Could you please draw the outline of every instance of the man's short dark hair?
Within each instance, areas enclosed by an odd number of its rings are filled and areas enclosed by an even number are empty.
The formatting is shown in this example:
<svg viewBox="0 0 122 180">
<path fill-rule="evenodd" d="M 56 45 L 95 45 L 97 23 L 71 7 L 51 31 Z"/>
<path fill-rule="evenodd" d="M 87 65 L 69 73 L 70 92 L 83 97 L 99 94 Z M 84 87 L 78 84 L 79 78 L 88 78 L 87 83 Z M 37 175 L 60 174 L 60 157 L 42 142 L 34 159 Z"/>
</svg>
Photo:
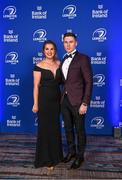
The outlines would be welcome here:
<svg viewBox="0 0 122 180">
<path fill-rule="evenodd" d="M 68 32 L 64 34 L 63 39 L 66 37 L 72 36 L 70 37 L 72 37 L 76 40 L 77 40 L 77 36 L 73 33 L 72 32 Z"/>
</svg>

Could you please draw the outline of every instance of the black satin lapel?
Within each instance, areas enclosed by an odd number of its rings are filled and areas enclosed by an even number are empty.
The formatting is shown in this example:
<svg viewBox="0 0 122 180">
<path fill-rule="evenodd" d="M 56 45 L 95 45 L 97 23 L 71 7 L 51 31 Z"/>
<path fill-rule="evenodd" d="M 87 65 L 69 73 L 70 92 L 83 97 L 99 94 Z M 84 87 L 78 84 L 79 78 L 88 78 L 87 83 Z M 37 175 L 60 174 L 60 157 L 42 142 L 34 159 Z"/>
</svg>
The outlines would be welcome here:
<svg viewBox="0 0 122 180">
<path fill-rule="evenodd" d="M 78 51 L 77 50 L 70 64 L 69 68 L 70 70 L 70 67 L 75 61 Z"/>
</svg>

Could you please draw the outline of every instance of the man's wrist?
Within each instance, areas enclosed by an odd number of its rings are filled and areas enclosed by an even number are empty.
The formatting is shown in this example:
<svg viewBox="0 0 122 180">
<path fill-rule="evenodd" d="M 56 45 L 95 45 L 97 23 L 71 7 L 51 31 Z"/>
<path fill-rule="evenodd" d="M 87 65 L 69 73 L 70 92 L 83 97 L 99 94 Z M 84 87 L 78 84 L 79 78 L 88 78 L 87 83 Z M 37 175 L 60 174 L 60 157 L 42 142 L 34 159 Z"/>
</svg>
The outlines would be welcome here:
<svg viewBox="0 0 122 180">
<path fill-rule="evenodd" d="M 82 103 L 82 105 L 87 106 L 87 104 L 86 103 Z"/>
</svg>

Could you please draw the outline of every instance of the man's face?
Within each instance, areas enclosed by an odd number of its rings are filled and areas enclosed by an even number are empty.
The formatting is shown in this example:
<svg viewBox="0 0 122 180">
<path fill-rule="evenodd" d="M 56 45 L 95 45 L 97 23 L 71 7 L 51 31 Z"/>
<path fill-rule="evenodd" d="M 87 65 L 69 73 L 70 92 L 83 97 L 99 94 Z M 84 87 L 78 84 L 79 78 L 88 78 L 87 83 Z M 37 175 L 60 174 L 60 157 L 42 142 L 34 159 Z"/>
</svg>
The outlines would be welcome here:
<svg viewBox="0 0 122 180">
<path fill-rule="evenodd" d="M 66 52 L 70 53 L 76 48 L 77 44 L 77 42 L 74 37 L 70 36 L 66 37 L 65 37 L 63 41 L 64 45 L 64 50 L 65 48 Z"/>
</svg>

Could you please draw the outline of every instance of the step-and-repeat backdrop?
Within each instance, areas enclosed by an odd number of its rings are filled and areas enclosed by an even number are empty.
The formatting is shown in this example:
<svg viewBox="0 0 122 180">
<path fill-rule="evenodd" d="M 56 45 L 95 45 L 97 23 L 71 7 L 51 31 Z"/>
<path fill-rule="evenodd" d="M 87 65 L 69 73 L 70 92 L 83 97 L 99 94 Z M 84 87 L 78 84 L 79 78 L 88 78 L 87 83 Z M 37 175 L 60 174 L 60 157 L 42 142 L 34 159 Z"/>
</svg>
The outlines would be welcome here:
<svg viewBox="0 0 122 180">
<path fill-rule="evenodd" d="M 29 1 L 21 0 L 22 1 L 14 0 L 1 0 L 0 3 L 0 132 L 36 133 L 37 123 L 37 115 L 32 113 L 33 97 L 33 78 L 32 73 L 34 65 L 43 58 L 42 49 L 42 45 L 45 40 L 50 39 L 56 43 L 58 48 L 58 58 L 61 60 L 65 52 L 63 48 L 62 37 L 65 32 L 74 32 L 78 37 L 78 50 L 90 56 L 93 70 L 93 94 L 86 118 L 86 126 L 87 134 L 110 135 L 113 133 L 113 126 L 122 126 L 122 65 L 121 61 L 122 53 L 122 29 L 121 22 L 122 16 L 121 12 L 122 6 L 121 0 L 115 1 L 107 0 L 63 0 L 59 1 L 47 0 L 27 0 Z M 61 117 L 61 123 L 63 129 L 63 122 Z"/>
</svg>

